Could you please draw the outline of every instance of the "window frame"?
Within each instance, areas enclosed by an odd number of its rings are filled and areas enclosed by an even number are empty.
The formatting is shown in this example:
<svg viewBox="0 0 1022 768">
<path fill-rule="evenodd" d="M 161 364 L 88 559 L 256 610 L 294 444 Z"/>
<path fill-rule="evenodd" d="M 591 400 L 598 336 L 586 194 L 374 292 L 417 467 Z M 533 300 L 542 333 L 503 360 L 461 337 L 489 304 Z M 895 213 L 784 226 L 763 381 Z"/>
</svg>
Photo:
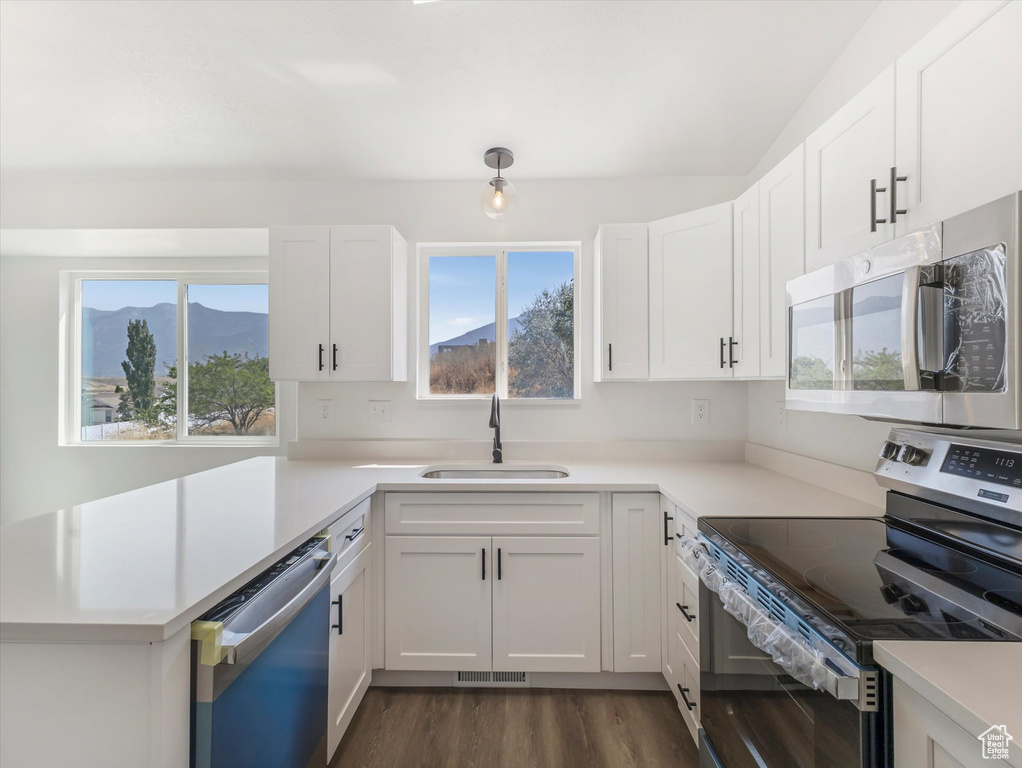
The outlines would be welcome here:
<svg viewBox="0 0 1022 768">
<path fill-rule="evenodd" d="M 458 394 L 430 394 L 429 389 L 429 262 L 431 257 L 493 256 L 495 260 L 495 301 L 496 391 L 503 403 L 542 405 L 566 405 L 577 404 L 581 402 L 582 314 L 581 241 L 531 241 L 527 242 L 453 243 L 416 243 L 418 291 L 418 304 L 416 338 L 417 344 L 417 400 L 423 402 L 475 402 L 492 399 L 492 395 Z M 571 252 L 573 256 L 573 298 L 574 390 L 571 398 L 514 398 L 507 395 L 508 318 L 507 295 L 507 257 L 509 253 L 542 252 L 548 251 Z"/>
<path fill-rule="evenodd" d="M 188 326 L 187 293 L 189 285 L 237 285 L 270 284 L 267 270 L 68 270 L 61 273 L 66 298 L 62 303 L 65 313 L 62 367 L 61 422 L 59 426 L 59 444 L 73 446 L 205 446 L 226 448 L 233 447 L 279 447 L 281 432 L 281 394 L 279 382 L 274 381 L 275 434 L 271 436 L 189 435 L 187 429 L 188 378 L 187 373 L 188 360 L 187 337 Z M 82 440 L 82 431 L 82 282 L 91 280 L 158 281 L 175 281 L 177 304 L 177 355 L 178 380 L 176 429 L 175 438 L 163 440 Z"/>
</svg>

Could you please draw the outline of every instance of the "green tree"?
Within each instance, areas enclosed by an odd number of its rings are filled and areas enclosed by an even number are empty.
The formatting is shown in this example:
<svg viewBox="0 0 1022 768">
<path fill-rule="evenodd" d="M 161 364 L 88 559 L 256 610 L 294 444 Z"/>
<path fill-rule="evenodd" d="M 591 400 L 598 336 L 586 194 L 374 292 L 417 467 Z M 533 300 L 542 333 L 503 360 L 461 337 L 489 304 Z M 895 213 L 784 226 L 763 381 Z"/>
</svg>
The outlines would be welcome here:
<svg viewBox="0 0 1022 768">
<path fill-rule="evenodd" d="M 268 357 L 250 358 L 237 353 L 232 355 L 224 351 L 222 355 L 207 356 L 205 361 L 190 364 L 188 370 L 188 411 L 199 427 L 210 427 L 220 422 L 228 422 L 239 436 L 248 434 L 261 415 L 275 406 L 275 388 L 268 375 Z"/>
<path fill-rule="evenodd" d="M 810 355 L 796 357 L 792 360 L 791 367 L 790 385 L 792 389 L 833 389 L 833 369 L 820 358 Z"/>
<path fill-rule="evenodd" d="M 519 326 L 510 337 L 508 351 L 508 392 L 510 397 L 569 398 L 574 395 L 574 320 L 573 281 L 568 280 L 551 290 L 543 289 L 519 315 Z"/>
<path fill-rule="evenodd" d="M 169 364 L 167 376 L 170 380 L 165 383 L 162 390 L 156 400 L 155 409 L 161 420 L 165 423 L 172 425 L 176 423 L 177 413 L 177 368 L 176 364 Z"/>
<path fill-rule="evenodd" d="M 119 415 L 130 410 L 131 414 L 144 420 L 150 420 L 154 417 L 153 408 L 155 401 L 155 379 L 154 374 L 156 347 L 154 338 L 148 327 L 146 320 L 129 320 L 127 327 L 128 344 L 125 353 L 126 359 L 121 363 L 127 380 L 127 398 L 122 397 L 118 410 Z"/>
<path fill-rule="evenodd" d="M 881 351 L 863 350 L 858 351 L 853 360 L 853 370 L 854 388 L 858 390 L 904 390 L 904 375 L 901 356 L 900 352 L 890 352 L 884 346 Z"/>
</svg>

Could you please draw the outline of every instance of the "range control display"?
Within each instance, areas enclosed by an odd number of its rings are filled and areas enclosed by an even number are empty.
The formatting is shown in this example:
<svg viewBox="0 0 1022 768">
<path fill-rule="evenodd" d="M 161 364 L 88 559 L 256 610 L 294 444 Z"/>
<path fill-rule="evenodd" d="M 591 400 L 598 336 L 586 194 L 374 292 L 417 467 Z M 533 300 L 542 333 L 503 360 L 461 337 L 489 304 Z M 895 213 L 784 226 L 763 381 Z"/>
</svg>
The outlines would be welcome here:
<svg viewBox="0 0 1022 768">
<path fill-rule="evenodd" d="M 970 477 L 987 482 L 1016 487 L 1022 487 L 1022 453 L 1016 453 L 956 444 L 952 444 L 941 468 L 941 472 Z"/>
</svg>

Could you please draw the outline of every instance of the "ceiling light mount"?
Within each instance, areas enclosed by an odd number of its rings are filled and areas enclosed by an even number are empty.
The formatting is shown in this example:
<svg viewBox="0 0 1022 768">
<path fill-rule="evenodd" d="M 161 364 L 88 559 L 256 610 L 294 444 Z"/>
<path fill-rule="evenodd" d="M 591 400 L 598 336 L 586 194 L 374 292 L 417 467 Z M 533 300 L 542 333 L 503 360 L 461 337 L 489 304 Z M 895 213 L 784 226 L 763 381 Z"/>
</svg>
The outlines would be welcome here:
<svg viewBox="0 0 1022 768">
<path fill-rule="evenodd" d="M 488 150 L 484 153 L 484 163 L 497 171 L 497 175 L 488 181 L 481 190 L 480 201 L 483 209 L 487 216 L 496 220 L 503 218 L 514 206 L 516 201 L 516 190 L 513 184 L 501 176 L 502 171 L 511 166 L 514 161 L 514 155 L 510 150 L 502 147 L 496 147 Z"/>
</svg>

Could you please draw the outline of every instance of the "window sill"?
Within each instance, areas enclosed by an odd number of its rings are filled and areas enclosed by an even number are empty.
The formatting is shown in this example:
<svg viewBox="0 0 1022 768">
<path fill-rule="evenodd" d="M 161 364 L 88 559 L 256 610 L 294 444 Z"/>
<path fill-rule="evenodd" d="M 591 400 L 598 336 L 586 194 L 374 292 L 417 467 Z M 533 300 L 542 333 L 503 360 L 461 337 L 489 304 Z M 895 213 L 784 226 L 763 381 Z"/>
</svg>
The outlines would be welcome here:
<svg viewBox="0 0 1022 768">
<path fill-rule="evenodd" d="M 532 407 L 540 407 L 551 406 L 555 407 L 570 406 L 578 406 L 582 402 L 581 398 L 500 398 L 500 404 L 502 408 L 506 406 L 514 408 L 519 406 Z M 416 401 L 421 404 L 461 404 L 490 403 L 493 395 L 466 395 L 464 396 L 417 396 Z"/>
<path fill-rule="evenodd" d="M 59 446 L 76 448 L 85 447 L 143 447 L 147 448 L 162 447 L 193 448 L 237 448 L 241 449 L 264 448 L 280 448 L 280 438 L 266 439 L 251 439 L 239 438 L 237 439 L 198 439 L 182 441 L 172 440 L 137 440 L 71 441 L 60 442 Z"/>
</svg>

